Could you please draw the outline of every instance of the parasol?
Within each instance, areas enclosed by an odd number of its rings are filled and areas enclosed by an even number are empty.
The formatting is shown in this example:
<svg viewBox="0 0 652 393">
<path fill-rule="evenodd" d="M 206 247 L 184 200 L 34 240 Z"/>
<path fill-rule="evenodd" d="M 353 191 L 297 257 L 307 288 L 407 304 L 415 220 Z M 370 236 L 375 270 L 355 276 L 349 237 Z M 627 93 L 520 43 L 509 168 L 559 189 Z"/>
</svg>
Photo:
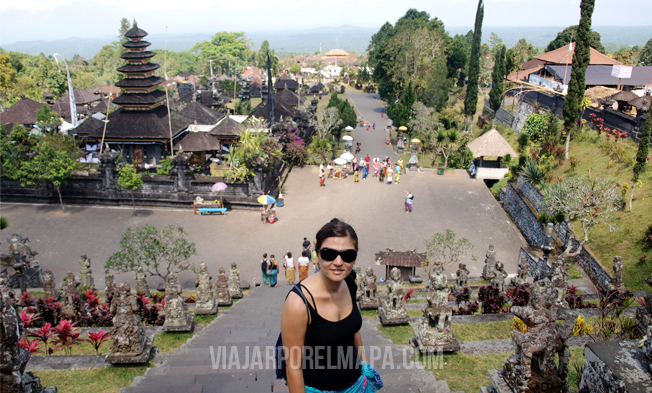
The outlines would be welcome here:
<svg viewBox="0 0 652 393">
<path fill-rule="evenodd" d="M 264 205 L 270 205 L 276 202 L 276 199 L 269 195 L 261 195 L 263 196 L 259 196 L 257 199 L 258 202 Z"/>
<path fill-rule="evenodd" d="M 348 141 L 352 141 L 353 139 L 354 138 L 348 135 L 346 135 L 342 137 L 342 139 Z"/>
<path fill-rule="evenodd" d="M 347 161 L 347 162 L 352 160 L 354 157 L 354 155 L 349 152 L 344 152 L 340 157 Z"/>
<path fill-rule="evenodd" d="M 354 128 L 350 126 L 349 126 L 345 127 L 346 132 L 347 131 L 351 131 L 355 129 Z"/>
<path fill-rule="evenodd" d="M 406 131 L 408 130 L 406 126 L 401 126 L 397 129 L 400 131 Z"/>
<path fill-rule="evenodd" d="M 220 192 L 220 205 L 222 205 L 222 191 L 228 188 L 228 187 L 225 183 L 221 182 L 217 182 L 219 183 L 215 183 L 211 188 L 212 191 L 215 192 Z"/>
<path fill-rule="evenodd" d="M 340 158 L 335 159 L 333 162 L 338 165 L 343 165 L 347 163 L 347 159 L 346 161 L 345 159 L 340 157 Z"/>
<path fill-rule="evenodd" d="M 412 143 L 421 144 L 421 141 L 417 138 L 415 138 L 410 141 Z"/>
</svg>

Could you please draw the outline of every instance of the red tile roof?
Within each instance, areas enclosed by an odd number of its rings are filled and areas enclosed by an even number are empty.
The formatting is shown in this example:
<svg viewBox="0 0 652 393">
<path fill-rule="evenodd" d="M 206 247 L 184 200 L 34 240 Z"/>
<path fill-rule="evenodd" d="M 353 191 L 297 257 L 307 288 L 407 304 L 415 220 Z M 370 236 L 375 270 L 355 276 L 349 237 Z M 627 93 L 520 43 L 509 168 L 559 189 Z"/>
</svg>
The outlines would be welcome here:
<svg viewBox="0 0 652 393">
<path fill-rule="evenodd" d="M 395 251 L 388 248 L 387 251 L 383 251 L 376 253 L 376 261 L 382 265 L 404 267 L 421 267 L 426 257 L 426 253 L 417 253 L 416 250 L 406 251 Z"/>
</svg>

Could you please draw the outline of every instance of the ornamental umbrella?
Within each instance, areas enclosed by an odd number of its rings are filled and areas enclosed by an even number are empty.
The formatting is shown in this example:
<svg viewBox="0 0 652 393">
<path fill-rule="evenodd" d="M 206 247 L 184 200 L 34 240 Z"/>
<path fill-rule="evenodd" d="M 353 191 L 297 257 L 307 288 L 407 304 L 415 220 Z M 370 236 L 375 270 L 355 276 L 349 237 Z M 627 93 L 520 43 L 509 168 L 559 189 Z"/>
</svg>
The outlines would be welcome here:
<svg viewBox="0 0 652 393">
<path fill-rule="evenodd" d="M 354 138 L 348 135 L 346 135 L 342 137 L 342 139 L 348 141 L 352 141 L 353 139 Z"/>
<path fill-rule="evenodd" d="M 345 127 L 346 132 L 347 131 L 351 131 L 355 129 L 354 128 L 350 126 L 349 126 Z"/>
<path fill-rule="evenodd" d="M 222 191 L 228 188 L 228 187 L 225 183 L 221 182 L 217 182 L 219 183 L 215 183 L 211 188 L 212 191 L 217 192 L 219 191 L 220 193 L 220 205 L 222 205 Z"/>
<path fill-rule="evenodd" d="M 397 129 L 400 131 L 406 131 L 408 130 L 406 126 L 401 126 Z"/>
<path fill-rule="evenodd" d="M 415 138 L 410 141 L 412 143 L 421 144 L 421 141 L 417 138 Z"/>
<path fill-rule="evenodd" d="M 352 160 L 354 157 L 354 155 L 349 152 L 345 152 L 339 157 L 342 158 L 348 162 Z"/>
<path fill-rule="evenodd" d="M 263 196 L 259 196 L 257 199 L 258 202 L 264 205 L 270 205 L 276 202 L 276 199 L 269 195 L 261 195 Z"/>
<path fill-rule="evenodd" d="M 347 159 L 346 161 L 345 159 L 340 157 L 340 158 L 335 159 L 333 162 L 338 165 L 343 165 L 347 163 Z"/>
</svg>

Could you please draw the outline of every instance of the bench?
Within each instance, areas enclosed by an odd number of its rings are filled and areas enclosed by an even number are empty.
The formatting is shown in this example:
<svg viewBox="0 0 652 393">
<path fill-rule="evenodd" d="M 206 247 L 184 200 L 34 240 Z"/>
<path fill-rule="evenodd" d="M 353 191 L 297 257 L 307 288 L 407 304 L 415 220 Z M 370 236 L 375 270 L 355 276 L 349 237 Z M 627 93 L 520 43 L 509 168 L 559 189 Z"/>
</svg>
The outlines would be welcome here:
<svg viewBox="0 0 652 393">
<path fill-rule="evenodd" d="M 222 213 L 220 214 L 226 215 L 227 208 L 200 207 L 196 209 L 198 211 L 200 215 L 210 213 Z"/>
</svg>

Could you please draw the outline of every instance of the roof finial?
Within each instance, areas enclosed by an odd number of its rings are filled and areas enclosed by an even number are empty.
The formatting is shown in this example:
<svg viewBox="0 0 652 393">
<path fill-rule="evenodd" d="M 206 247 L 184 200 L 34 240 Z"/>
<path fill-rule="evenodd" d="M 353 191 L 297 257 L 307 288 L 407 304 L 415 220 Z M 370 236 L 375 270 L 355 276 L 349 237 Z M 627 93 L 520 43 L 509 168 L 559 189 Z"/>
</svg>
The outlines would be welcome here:
<svg viewBox="0 0 652 393">
<path fill-rule="evenodd" d="M 133 26 L 131 27 L 137 28 L 137 23 L 135 19 L 135 17 L 133 21 Z"/>
</svg>

